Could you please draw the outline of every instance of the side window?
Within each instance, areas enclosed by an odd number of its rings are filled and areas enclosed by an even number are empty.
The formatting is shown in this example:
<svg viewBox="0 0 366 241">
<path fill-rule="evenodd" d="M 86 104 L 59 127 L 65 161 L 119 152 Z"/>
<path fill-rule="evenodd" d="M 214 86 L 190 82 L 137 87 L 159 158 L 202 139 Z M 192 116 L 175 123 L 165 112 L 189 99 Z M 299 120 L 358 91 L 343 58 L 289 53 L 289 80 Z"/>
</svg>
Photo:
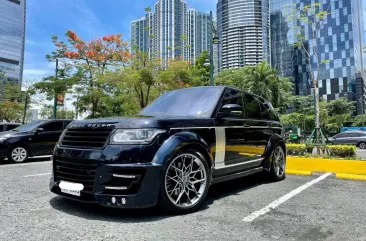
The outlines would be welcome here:
<svg viewBox="0 0 366 241">
<path fill-rule="evenodd" d="M 54 122 L 46 124 L 40 127 L 43 128 L 45 132 L 60 131 L 64 130 L 63 129 L 63 122 Z"/>
<path fill-rule="evenodd" d="M 353 137 L 351 138 L 355 137 L 359 137 L 359 134 L 357 133 L 348 133 L 347 137 Z"/>
<path fill-rule="evenodd" d="M 233 107 L 232 109 L 223 111 L 226 113 L 221 112 L 224 110 L 222 108 L 220 111 L 220 115 L 224 116 L 225 117 L 236 117 L 243 118 L 244 116 L 244 107 L 243 96 L 242 92 L 235 90 L 230 89 L 226 91 L 224 98 L 221 105 L 221 108 L 226 105 L 238 105 L 241 108 L 234 108 L 234 106 Z"/>
<path fill-rule="evenodd" d="M 267 101 L 261 98 L 259 98 L 259 99 L 261 110 L 262 115 L 263 119 L 275 121 L 279 121 L 277 114 L 274 109 L 270 102 Z"/>
<path fill-rule="evenodd" d="M 347 137 L 347 134 L 345 133 L 343 133 L 338 135 L 337 134 L 336 138 L 343 138 Z"/>
<path fill-rule="evenodd" d="M 6 131 L 5 130 L 5 125 L 0 125 L 0 132 Z"/>
<path fill-rule="evenodd" d="M 8 125 L 7 128 L 7 130 L 11 130 L 16 128 L 18 126 L 16 125 Z"/>
<path fill-rule="evenodd" d="M 366 137 L 366 133 L 359 133 L 359 136 L 362 137 Z"/>
<path fill-rule="evenodd" d="M 259 103 L 257 98 L 249 94 L 245 94 L 245 108 L 246 118 L 253 119 L 262 119 L 261 109 L 260 108 Z"/>
</svg>

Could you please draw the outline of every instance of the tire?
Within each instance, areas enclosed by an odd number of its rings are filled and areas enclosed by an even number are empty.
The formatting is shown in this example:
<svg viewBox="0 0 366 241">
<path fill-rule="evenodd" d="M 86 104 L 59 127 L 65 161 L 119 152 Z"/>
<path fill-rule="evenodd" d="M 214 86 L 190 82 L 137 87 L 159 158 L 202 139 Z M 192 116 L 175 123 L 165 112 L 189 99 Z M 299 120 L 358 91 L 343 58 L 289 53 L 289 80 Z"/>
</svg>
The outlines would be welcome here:
<svg viewBox="0 0 366 241">
<path fill-rule="evenodd" d="M 194 212 L 202 206 L 207 195 L 211 179 L 207 160 L 205 159 L 203 155 L 196 151 L 191 149 L 178 151 L 168 162 L 164 170 L 164 172 L 160 187 L 160 191 L 158 205 L 163 211 L 172 214 L 182 214 Z"/>
<path fill-rule="evenodd" d="M 283 180 L 286 178 L 285 170 L 286 164 L 286 155 L 284 149 L 281 145 L 276 145 L 276 146 L 271 156 L 271 166 L 270 170 L 269 175 L 270 180 L 276 182 Z"/>
<path fill-rule="evenodd" d="M 364 142 L 360 142 L 358 145 L 359 148 L 362 149 L 366 149 L 366 143 Z"/>
<path fill-rule="evenodd" d="M 15 146 L 9 151 L 8 155 L 8 159 L 10 162 L 17 163 L 22 163 L 26 161 L 27 161 L 29 154 L 28 150 L 24 147 L 20 146 Z"/>
</svg>

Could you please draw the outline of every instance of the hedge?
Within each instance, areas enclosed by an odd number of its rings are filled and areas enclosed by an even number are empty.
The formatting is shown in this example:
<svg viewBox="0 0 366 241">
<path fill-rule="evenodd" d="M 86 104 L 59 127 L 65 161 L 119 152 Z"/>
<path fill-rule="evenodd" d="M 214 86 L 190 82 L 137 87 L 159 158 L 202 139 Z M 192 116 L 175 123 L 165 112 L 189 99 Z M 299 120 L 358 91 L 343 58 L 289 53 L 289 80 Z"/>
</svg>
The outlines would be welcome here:
<svg viewBox="0 0 366 241">
<path fill-rule="evenodd" d="M 325 146 L 320 146 L 319 148 L 321 149 L 322 153 L 325 153 L 330 156 L 339 157 L 355 157 L 356 155 L 356 147 L 351 145 L 329 145 Z M 297 144 L 287 144 L 286 147 L 288 155 L 303 156 L 311 155 L 314 147 L 313 145 Z"/>
</svg>

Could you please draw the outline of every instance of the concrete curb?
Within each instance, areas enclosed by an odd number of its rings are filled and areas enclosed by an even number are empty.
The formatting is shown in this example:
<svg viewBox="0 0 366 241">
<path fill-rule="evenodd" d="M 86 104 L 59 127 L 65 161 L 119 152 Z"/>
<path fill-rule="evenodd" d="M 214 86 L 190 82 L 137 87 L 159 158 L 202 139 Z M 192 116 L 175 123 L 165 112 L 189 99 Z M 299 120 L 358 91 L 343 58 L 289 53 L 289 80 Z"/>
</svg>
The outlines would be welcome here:
<svg viewBox="0 0 366 241">
<path fill-rule="evenodd" d="M 286 166 L 286 173 L 290 174 L 301 175 L 310 175 L 314 172 L 326 172 L 335 173 L 336 177 L 337 178 L 355 180 L 366 180 L 366 161 L 344 160 L 327 159 L 313 158 L 289 157 L 287 157 Z"/>
</svg>

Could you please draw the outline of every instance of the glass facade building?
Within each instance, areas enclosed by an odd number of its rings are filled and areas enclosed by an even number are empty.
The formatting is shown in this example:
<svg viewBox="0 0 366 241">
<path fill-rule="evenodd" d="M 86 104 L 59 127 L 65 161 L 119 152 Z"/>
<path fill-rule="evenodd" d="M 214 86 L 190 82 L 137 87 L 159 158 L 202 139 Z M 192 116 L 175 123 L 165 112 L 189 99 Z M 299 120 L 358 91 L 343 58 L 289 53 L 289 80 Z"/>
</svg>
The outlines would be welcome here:
<svg viewBox="0 0 366 241">
<path fill-rule="evenodd" d="M 25 28 L 26 0 L 0 0 L 0 71 L 4 73 L 8 80 L 15 80 L 21 86 L 22 81 L 23 69 L 24 52 L 25 34 Z"/>
<path fill-rule="evenodd" d="M 310 63 L 301 50 L 293 46 L 296 40 L 294 34 L 295 29 L 300 28 L 304 30 L 305 46 L 312 56 L 314 56 L 313 45 L 317 44 L 317 52 L 320 61 L 325 61 L 320 66 L 318 77 L 319 96 L 324 100 L 333 100 L 341 97 L 345 97 L 350 100 L 357 101 L 365 94 L 364 89 L 364 82 L 365 78 L 364 69 L 364 58 L 362 52 L 362 48 L 364 40 L 363 29 L 363 13 L 362 0 L 321 0 L 319 10 L 329 12 L 324 21 L 324 25 L 319 28 L 319 34 L 318 38 L 314 38 L 311 29 L 308 25 L 302 25 L 298 22 L 292 21 L 290 15 L 307 5 L 315 2 L 311 0 L 273 0 L 271 4 L 271 12 L 270 16 L 271 26 L 271 65 L 278 70 L 281 75 L 291 78 L 295 85 L 295 95 L 310 95 L 312 87 L 309 74 L 311 64 L 313 74 L 316 74 L 316 63 L 315 58 L 311 58 Z M 361 101 L 357 106 L 357 113 L 361 113 Z"/>
<path fill-rule="evenodd" d="M 131 42 L 141 51 L 149 51 L 151 57 L 156 56 L 160 57 L 163 61 L 169 59 L 183 59 L 193 63 L 203 50 L 209 50 L 212 39 L 212 21 L 209 14 L 199 12 L 194 9 L 187 9 L 187 4 L 182 0 L 159 0 L 155 5 L 154 12 L 149 13 L 143 18 L 131 22 Z"/>
<path fill-rule="evenodd" d="M 270 43 L 269 28 L 270 30 L 269 9 L 269 0 L 219 0 L 217 4 L 217 16 L 218 36 L 220 41 L 219 48 L 220 69 L 233 68 L 238 68 L 247 65 L 253 65 L 263 61 L 270 62 L 270 55 L 269 51 Z"/>
</svg>

